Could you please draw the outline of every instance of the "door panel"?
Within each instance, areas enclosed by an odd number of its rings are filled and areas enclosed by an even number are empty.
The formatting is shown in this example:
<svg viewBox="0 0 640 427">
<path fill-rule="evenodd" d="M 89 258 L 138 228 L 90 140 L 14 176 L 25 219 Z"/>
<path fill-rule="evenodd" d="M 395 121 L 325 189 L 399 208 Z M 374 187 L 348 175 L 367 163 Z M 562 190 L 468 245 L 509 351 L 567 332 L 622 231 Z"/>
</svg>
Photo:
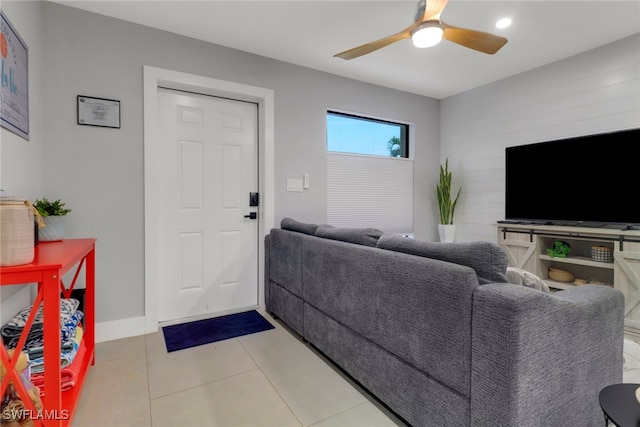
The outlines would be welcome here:
<svg viewBox="0 0 640 427">
<path fill-rule="evenodd" d="M 202 141 L 179 141 L 180 151 L 180 175 L 181 209 L 202 209 L 204 173 L 204 168 L 202 161 L 204 152 Z"/>
<path fill-rule="evenodd" d="M 159 142 L 159 159 L 162 172 L 160 182 L 163 199 L 158 231 L 160 248 L 159 320 L 163 321 L 232 310 L 257 305 L 258 299 L 257 267 L 258 221 L 243 218 L 257 207 L 249 207 L 249 193 L 257 191 L 257 105 L 249 103 L 164 89 L 158 89 Z"/>
</svg>

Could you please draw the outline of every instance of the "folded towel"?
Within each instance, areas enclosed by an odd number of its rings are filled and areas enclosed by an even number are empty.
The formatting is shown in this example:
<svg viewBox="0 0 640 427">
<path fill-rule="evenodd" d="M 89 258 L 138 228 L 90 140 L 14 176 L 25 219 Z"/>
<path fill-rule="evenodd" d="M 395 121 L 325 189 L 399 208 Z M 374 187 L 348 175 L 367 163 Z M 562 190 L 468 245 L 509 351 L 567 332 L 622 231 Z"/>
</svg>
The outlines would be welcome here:
<svg viewBox="0 0 640 427">
<path fill-rule="evenodd" d="M 30 306 L 17 314 L 8 322 L 0 328 L 0 334 L 3 338 L 5 343 L 9 343 L 14 338 L 19 338 L 23 330 L 26 326 L 26 323 L 33 306 Z M 60 311 L 61 327 L 68 323 L 71 318 L 78 308 L 80 302 L 76 299 L 71 298 L 67 299 L 61 299 L 60 304 Z M 37 338 L 42 335 L 44 327 L 43 316 L 43 306 L 41 302 L 36 315 L 28 333 L 27 339 L 32 339 Z"/>
<path fill-rule="evenodd" d="M 65 368 L 73 363 L 76 357 L 80 344 L 83 334 L 83 329 L 79 325 L 76 329 L 76 333 L 73 342 L 73 349 L 65 351 L 61 351 L 60 360 L 60 364 L 61 368 Z M 39 357 L 31 360 L 30 367 L 32 375 L 35 374 L 40 374 L 44 372 L 45 368 L 44 361 L 44 357 Z"/>
<path fill-rule="evenodd" d="M 82 361 L 86 350 L 84 345 L 81 345 L 72 363 L 67 367 L 61 369 L 61 378 L 60 389 L 64 392 L 74 387 L 76 383 L 82 365 Z M 40 396 L 44 396 L 44 382 L 45 374 L 42 373 L 38 374 L 31 374 L 31 381 L 40 391 Z"/>
<path fill-rule="evenodd" d="M 62 326 L 61 331 L 61 341 L 65 341 L 74 339 L 76 334 L 76 329 L 82 319 L 84 315 L 82 311 L 76 310 L 70 319 Z"/>
<path fill-rule="evenodd" d="M 44 351 L 44 346 L 43 339 L 41 336 L 40 338 L 27 341 L 22 351 L 26 353 L 29 357 L 32 360 L 43 357 Z M 61 352 L 73 350 L 75 339 L 71 338 L 61 343 Z M 17 339 L 6 346 L 7 349 L 14 348 L 17 343 Z"/>
<path fill-rule="evenodd" d="M 69 351 L 73 349 L 75 339 L 76 329 L 83 317 L 83 312 L 77 309 L 71 318 L 61 329 L 61 351 Z M 27 340 L 22 351 L 26 352 L 32 360 L 43 357 L 44 347 L 44 336 L 38 336 Z M 19 339 L 19 337 L 14 337 L 6 346 L 8 349 L 16 347 Z"/>
</svg>

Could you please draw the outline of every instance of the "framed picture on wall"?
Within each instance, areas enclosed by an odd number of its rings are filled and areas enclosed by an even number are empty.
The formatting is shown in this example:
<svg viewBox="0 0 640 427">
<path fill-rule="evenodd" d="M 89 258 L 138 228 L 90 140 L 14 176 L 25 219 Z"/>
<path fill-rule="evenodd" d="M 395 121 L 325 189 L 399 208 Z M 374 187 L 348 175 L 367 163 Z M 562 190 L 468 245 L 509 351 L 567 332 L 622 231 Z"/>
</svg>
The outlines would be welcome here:
<svg viewBox="0 0 640 427">
<path fill-rule="evenodd" d="M 28 47 L 6 16 L 0 9 L 0 51 L 1 69 L 0 74 L 1 90 L 0 94 L 1 100 L 0 124 L 3 127 L 29 141 L 29 107 L 28 84 Z"/>
<path fill-rule="evenodd" d="M 116 100 L 77 95 L 77 124 L 82 125 L 97 126 L 101 127 L 120 128 L 120 101 Z"/>
</svg>

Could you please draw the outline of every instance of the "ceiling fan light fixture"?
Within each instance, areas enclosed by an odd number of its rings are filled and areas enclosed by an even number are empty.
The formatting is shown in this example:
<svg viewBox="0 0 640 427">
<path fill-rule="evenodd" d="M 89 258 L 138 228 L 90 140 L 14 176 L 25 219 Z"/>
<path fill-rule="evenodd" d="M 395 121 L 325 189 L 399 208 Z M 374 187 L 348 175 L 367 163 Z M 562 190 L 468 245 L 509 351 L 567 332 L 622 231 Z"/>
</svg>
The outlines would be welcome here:
<svg viewBox="0 0 640 427">
<path fill-rule="evenodd" d="M 420 48 L 425 48 L 434 46 L 438 44 L 442 39 L 443 34 L 443 30 L 437 22 L 426 22 L 417 27 L 417 29 L 411 35 L 414 46 Z"/>
<path fill-rule="evenodd" d="M 512 22 L 511 18 L 506 17 L 501 19 L 496 22 L 496 27 L 500 29 L 502 29 L 506 28 L 510 26 Z"/>
<path fill-rule="evenodd" d="M 502 48 L 508 41 L 505 37 L 470 29 L 451 26 L 439 19 L 449 0 L 420 0 L 414 23 L 399 32 L 339 53 L 333 56 L 348 60 L 353 59 L 370 53 L 389 45 L 411 37 L 415 46 L 421 48 L 431 47 L 439 43 L 443 38 L 448 41 L 479 52 L 492 55 Z"/>
</svg>

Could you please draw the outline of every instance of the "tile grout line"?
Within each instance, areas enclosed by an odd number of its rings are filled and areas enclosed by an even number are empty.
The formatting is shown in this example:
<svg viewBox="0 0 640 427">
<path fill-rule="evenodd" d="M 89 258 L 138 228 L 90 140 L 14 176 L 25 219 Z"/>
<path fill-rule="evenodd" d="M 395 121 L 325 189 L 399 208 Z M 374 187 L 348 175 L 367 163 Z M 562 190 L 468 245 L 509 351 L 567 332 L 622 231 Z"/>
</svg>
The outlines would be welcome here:
<svg viewBox="0 0 640 427">
<path fill-rule="evenodd" d="M 228 376 L 223 377 L 210 381 L 199 384 L 183 389 L 179 390 L 159 396 L 155 397 L 149 399 L 150 401 L 164 398 L 185 392 L 186 391 L 212 384 L 214 384 L 220 381 L 226 380 L 255 371 L 263 372 L 257 367 L 255 368 L 249 369 L 245 371 L 236 373 Z"/>
<path fill-rule="evenodd" d="M 364 401 L 353 406 L 319 420 L 315 421 L 311 424 L 304 424 L 289 405 L 284 397 L 280 393 L 277 387 L 272 382 L 267 374 L 263 371 L 261 366 L 254 358 L 249 349 L 245 347 L 239 337 L 240 344 L 244 347 L 248 354 L 261 371 L 264 376 L 285 404 L 303 427 L 310 427 L 315 426 L 327 420 L 347 412 L 364 405 L 371 403 L 367 397 L 363 395 Z M 313 349 L 309 344 L 304 342 L 305 341 L 298 340 L 299 344 L 310 350 L 313 355 L 334 371 L 348 383 L 348 385 L 362 395 L 363 393 L 359 388 L 350 381 L 342 376 L 332 365 L 328 360 Z M 279 324 L 276 324 L 276 329 L 281 328 L 286 332 L 289 332 Z M 294 337 L 292 338 L 296 339 L 298 338 Z"/>
<path fill-rule="evenodd" d="M 222 377 L 206 382 L 189 387 L 184 389 L 173 391 L 173 392 L 154 397 L 152 398 L 150 393 L 149 376 L 148 374 L 147 378 L 149 393 L 149 401 L 167 397 L 200 387 L 210 384 L 213 384 L 219 381 L 225 380 L 249 373 L 257 370 L 261 371 L 258 365 L 241 343 L 239 342 L 238 338 L 231 338 L 228 340 L 237 340 L 243 349 L 245 350 L 256 366 L 255 368 L 247 369 L 247 370 Z M 146 339 L 145 341 L 145 351 L 146 349 Z M 147 373 L 148 371 L 148 364 L 147 367 Z M 183 350 L 189 350 L 188 348 Z"/>
<path fill-rule="evenodd" d="M 365 401 L 350 408 L 348 408 L 335 414 L 318 421 L 305 427 L 311 427 L 316 426 L 321 423 L 325 421 L 340 415 L 357 408 L 372 403 L 367 400 L 365 400 Z"/>
<path fill-rule="evenodd" d="M 151 397 L 150 380 L 149 367 L 148 348 L 147 335 L 144 336 L 145 359 L 145 368 L 147 376 L 147 381 L 148 403 L 148 408 L 149 412 L 150 426 L 153 427 L 153 414 L 151 406 L 151 401 L 152 401 Z"/>
<path fill-rule="evenodd" d="M 304 424 L 293 410 L 277 388 L 273 383 L 267 374 L 263 371 L 261 366 L 255 359 L 251 353 L 242 342 L 239 338 L 236 338 L 242 347 L 246 352 L 251 359 L 256 365 L 258 369 L 282 401 L 291 413 L 301 426 L 304 426 Z"/>
</svg>

